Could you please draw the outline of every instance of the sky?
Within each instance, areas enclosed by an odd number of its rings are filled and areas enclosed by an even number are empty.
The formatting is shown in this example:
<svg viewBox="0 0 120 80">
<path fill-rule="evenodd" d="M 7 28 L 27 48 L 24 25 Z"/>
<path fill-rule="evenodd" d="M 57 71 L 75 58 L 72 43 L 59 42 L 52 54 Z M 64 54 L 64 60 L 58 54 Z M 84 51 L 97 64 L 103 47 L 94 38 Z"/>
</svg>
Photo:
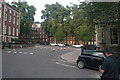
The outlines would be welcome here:
<svg viewBox="0 0 120 80">
<path fill-rule="evenodd" d="M 35 21 L 37 21 L 42 22 L 41 17 L 42 15 L 41 10 L 44 10 L 45 8 L 45 6 L 44 8 L 45 4 L 55 4 L 57 2 L 62 5 L 64 6 L 68 5 L 72 5 L 69 3 L 76 4 L 80 4 L 78 3 L 85 1 L 83 0 L 25 0 L 24 1 L 29 2 L 27 3 L 30 5 L 34 5 L 34 6 L 36 9 L 36 15 L 34 17 Z M 13 1 L 19 1 L 17 0 L 4 0 L 7 2 L 11 3 Z M 23 1 L 23 0 L 22 0 L 20 1 Z"/>
</svg>

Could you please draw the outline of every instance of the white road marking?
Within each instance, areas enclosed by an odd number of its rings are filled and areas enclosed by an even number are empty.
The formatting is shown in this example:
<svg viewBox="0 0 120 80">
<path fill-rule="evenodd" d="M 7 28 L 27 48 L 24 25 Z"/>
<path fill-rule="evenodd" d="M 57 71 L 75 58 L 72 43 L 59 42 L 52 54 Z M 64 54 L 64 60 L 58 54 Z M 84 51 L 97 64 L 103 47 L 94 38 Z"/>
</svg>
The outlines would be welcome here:
<svg viewBox="0 0 120 80">
<path fill-rule="evenodd" d="M 56 64 L 63 65 L 63 66 L 75 68 L 75 66 L 68 65 L 59 63 L 60 62 L 56 62 Z"/>
<path fill-rule="evenodd" d="M 11 53 L 13 51 L 8 51 L 8 53 Z"/>
<path fill-rule="evenodd" d="M 18 52 L 13 52 L 15 54 Z"/>
<path fill-rule="evenodd" d="M 27 54 L 27 52 L 22 53 L 25 54 Z"/>
<path fill-rule="evenodd" d="M 65 62 L 67 61 L 60 59 L 60 61 Z"/>
<path fill-rule="evenodd" d="M 35 54 L 33 53 L 28 53 L 31 54 Z"/>
</svg>

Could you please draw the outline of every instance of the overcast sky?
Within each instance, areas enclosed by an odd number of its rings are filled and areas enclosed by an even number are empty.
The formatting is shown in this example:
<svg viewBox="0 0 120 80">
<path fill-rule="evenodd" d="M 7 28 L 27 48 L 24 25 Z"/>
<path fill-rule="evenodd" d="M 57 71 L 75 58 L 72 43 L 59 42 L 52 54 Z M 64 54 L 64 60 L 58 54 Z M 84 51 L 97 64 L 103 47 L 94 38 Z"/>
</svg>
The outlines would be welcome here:
<svg viewBox="0 0 120 80">
<path fill-rule="evenodd" d="M 36 6 L 37 11 L 36 9 L 36 14 L 34 18 L 35 18 L 35 21 L 37 21 L 41 22 L 42 20 L 41 19 L 41 14 L 42 16 L 41 11 L 42 10 L 46 9 L 44 7 L 45 4 L 53 4 L 57 2 L 62 5 L 67 6 L 65 5 L 70 5 L 70 3 L 79 4 L 79 2 L 85 1 L 83 0 L 26 0 L 24 1 L 28 2 L 29 5 L 34 5 L 35 8 Z M 13 0 L 4 0 L 7 2 L 11 3 Z M 17 1 L 19 0 L 15 0 L 13 1 Z M 24 0 L 20 0 L 22 1 Z"/>
</svg>

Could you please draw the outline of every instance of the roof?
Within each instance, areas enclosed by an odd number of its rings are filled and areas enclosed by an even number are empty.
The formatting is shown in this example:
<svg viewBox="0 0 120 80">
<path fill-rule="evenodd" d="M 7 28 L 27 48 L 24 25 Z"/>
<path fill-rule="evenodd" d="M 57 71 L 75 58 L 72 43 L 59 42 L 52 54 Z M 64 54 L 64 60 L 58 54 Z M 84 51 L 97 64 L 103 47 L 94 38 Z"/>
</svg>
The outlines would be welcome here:
<svg viewBox="0 0 120 80">
<path fill-rule="evenodd" d="M 6 5 L 18 12 L 19 12 L 19 10 L 7 3 L 5 3 Z"/>
</svg>

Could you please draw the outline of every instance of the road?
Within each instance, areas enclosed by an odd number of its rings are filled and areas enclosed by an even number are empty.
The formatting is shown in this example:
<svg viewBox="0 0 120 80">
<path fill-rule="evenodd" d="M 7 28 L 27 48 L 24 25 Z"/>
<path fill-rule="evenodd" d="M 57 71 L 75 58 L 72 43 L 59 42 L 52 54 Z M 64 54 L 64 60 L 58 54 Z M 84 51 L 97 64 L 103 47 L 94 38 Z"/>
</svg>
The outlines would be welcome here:
<svg viewBox="0 0 120 80">
<path fill-rule="evenodd" d="M 60 47 L 42 46 L 35 46 L 37 47 L 29 48 L 24 48 L 15 50 L 14 49 L 12 53 L 11 50 L 3 50 L 3 62 L 2 60 L 3 66 L 3 78 L 99 78 L 100 75 L 98 71 L 89 69 L 78 69 L 75 63 L 69 63 L 60 59 L 60 57 L 61 55 L 66 53 L 69 52 L 76 50 L 76 48 L 66 48 Z"/>
</svg>

